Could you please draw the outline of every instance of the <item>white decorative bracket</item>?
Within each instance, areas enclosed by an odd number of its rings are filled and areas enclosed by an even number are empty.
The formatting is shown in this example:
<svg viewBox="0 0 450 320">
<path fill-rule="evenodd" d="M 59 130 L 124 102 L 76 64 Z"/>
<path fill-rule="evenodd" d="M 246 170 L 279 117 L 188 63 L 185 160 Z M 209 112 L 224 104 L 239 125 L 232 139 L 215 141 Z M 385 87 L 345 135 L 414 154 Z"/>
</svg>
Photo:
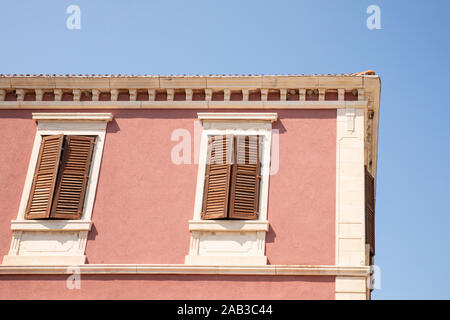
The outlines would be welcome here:
<svg viewBox="0 0 450 320">
<path fill-rule="evenodd" d="M 193 91 L 192 89 L 185 89 L 186 101 L 192 101 Z"/>
<path fill-rule="evenodd" d="M 269 90 L 267 89 L 261 89 L 261 100 L 263 101 L 267 101 L 268 97 L 268 94 Z"/>
<path fill-rule="evenodd" d="M 167 94 L 167 101 L 172 101 L 174 100 L 174 96 L 175 92 L 174 89 L 168 89 L 166 90 Z"/>
<path fill-rule="evenodd" d="M 54 89 L 54 100 L 57 101 L 61 101 L 63 92 L 62 91 L 61 89 Z M 74 97 L 75 99 L 75 96 Z"/>
<path fill-rule="evenodd" d="M 319 101 L 323 101 L 325 100 L 325 96 L 326 90 L 324 89 L 319 89 Z"/>
<path fill-rule="evenodd" d="M 155 89 L 148 89 L 149 101 L 155 101 L 156 91 Z"/>
<path fill-rule="evenodd" d="M 338 89 L 338 100 L 340 101 L 344 101 L 345 99 L 345 89 Z"/>
<path fill-rule="evenodd" d="M 81 95 L 81 90 L 79 89 L 74 89 L 73 92 L 73 101 L 80 101 Z"/>
<path fill-rule="evenodd" d="M 137 95 L 137 90 L 135 89 L 129 89 L 129 100 L 132 101 L 136 101 Z"/>
<path fill-rule="evenodd" d="M 303 88 L 299 89 L 299 100 L 301 101 L 305 101 L 306 99 L 306 89 L 301 89 Z"/>
<path fill-rule="evenodd" d="M 229 89 L 224 89 L 224 101 L 230 101 L 231 94 L 231 90 Z"/>
<path fill-rule="evenodd" d="M 242 89 L 243 101 L 248 101 L 249 97 L 249 90 L 247 89 Z"/>
<path fill-rule="evenodd" d="M 99 89 L 93 89 L 92 92 L 92 101 L 99 101 L 100 91 Z"/>
<path fill-rule="evenodd" d="M 205 100 L 207 101 L 211 101 L 212 99 L 212 89 L 205 89 Z"/>
<path fill-rule="evenodd" d="M 16 89 L 17 102 L 18 101 L 23 101 L 24 99 L 25 94 L 25 90 L 23 89 Z"/>
<path fill-rule="evenodd" d="M 111 101 L 116 101 L 118 100 L 118 96 L 119 92 L 117 89 L 111 89 L 110 94 L 111 92 Z"/>
<path fill-rule="evenodd" d="M 43 90 L 41 89 L 35 89 L 35 95 L 36 101 L 42 101 L 43 95 Z"/>
</svg>

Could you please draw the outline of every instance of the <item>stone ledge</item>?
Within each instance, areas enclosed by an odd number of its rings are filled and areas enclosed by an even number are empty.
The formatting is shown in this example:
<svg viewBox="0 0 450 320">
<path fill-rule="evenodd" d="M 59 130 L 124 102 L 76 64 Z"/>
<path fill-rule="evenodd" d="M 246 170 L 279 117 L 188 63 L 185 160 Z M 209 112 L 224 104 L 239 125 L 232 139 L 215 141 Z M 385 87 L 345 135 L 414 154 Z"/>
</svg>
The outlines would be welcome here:
<svg viewBox="0 0 450 320">
<path fill-rule="evenodd" d="M 72 220 L 11 220 L 11 230 L 16 231 L 64 231 L 68 230 L 73 231 L 90 231 L 92 225 L 92 221 Z"/>
<path fill-rule="evenodd" d="M 370 275 L 370 266 L 359 266 L 349 267 L 326 265 L 277 265 L 255 266 L 206 266 L 175 264 L 85 264 L 79 266 L 80 273 L 83 274 L 192 274 L 205 275 L 209 274 L 228 275 L 232 274 L 237 275 L 298 275 L 321 276 L 335 276 L 364 277 Z M 51 265 L 31 266 L 10 266 L 0 265 L 0 275 L 13 274 L 72 274 L 74 265 L 60 266 Z"/>
</svg>

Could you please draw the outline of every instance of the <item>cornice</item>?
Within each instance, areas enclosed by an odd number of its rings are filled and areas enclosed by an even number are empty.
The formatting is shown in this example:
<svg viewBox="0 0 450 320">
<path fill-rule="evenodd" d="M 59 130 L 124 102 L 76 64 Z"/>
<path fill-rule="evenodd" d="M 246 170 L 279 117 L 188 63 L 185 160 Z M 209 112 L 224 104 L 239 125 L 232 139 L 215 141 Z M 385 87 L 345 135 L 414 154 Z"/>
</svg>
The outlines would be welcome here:
<svg viewBox="0 0 450 320">
<path fill-rule="evenodd" d="M 365 165 L 376 179 L 377 150 L 381 79 L 371 71 L 361 73 L 342 75 L 233 75 L 185 76 L 150 76 L 92 75 L 64 76 L 50 75 L 30 76 L 18 75 L 8 76 L 0 75 L 0 110 L 17 109 L 68 109 L 203 109 L 207 110 L 222 109 L 320 109 L 365 108 L 365 150 L 366 156 Z"/>
<path fill-rule="evenodd" d="M 24 76 L 8 77 L 0 77 L 0 102 L 6 103 L 11 102 L 23 103 L 55 101 L 65 104 L 70 102 L 99 101 L 175 101 L 179 100 L 192 101 L 240 101 L 258 100 L 263 101 L 277 100 L 282 101 L 327 100 L 326 94 L 340 90 L 358 96 L 358 89 L 363 89 L 365 80 L 377 77 L 368 75 L 322 76 L 260 75 L 262 76 L 197 76 L 186 77 L 172 76 L 136 77 L 55 77 L 28 77 Z M 342 100 L 337 98 L 331 98 L 331 100 Z M 235 93 L 241 96 L 235 98 Z M 363 100 L 359 94 L 358 100 Z M 216 98 L 215 93 L 221 94 Z"/>
</svg>

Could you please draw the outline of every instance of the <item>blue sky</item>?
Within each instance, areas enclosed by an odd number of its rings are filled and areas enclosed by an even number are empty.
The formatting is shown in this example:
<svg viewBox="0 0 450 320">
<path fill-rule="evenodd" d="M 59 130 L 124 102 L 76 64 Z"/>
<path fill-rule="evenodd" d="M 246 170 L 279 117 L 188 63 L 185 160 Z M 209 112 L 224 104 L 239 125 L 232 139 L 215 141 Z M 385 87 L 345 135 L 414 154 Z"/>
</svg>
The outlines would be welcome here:
<svg viewBox="0 0 450 320">
<path fill-rule="evenodd" d="M 16 0 L 3 3 L 0 12 L 1 43 L 0 48 L 0 73 L 89 74 L 119 73 L 124 74 L 224 74 L 347 73 L 373 69 L 381 76 L 382 84 L 376 215 L 376 263 L 381 269 L 381 289 L 373 292 L 374 299 L 450 299 L 450 278 L 447 272 L 450 261 L 450 208 L 449 204 L 450 160 L 450 106 L 448 102 L 450 62 L 448 55 L 450 48 L 450 1 L 315 0 L 301 1 L 274 0 L 132 1 L 100 1 L 58 0 L 24 1 Z M 71 3 L 81 7 L 81 30 L 67 30 L 66 25 L 66 9 Z M 374 4 L 381 8 L 381 30 L 370 30 L 366 27 L 367 7 Z"/>
</svg>

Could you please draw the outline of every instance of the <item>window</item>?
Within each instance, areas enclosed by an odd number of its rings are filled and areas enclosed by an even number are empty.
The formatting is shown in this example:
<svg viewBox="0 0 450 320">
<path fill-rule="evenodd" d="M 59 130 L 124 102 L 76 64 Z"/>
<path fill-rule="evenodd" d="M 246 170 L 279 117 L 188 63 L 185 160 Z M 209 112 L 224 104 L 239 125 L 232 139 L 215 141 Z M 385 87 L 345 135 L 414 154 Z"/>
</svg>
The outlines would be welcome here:
<svg viewBox="0 0 450 320">
<path fill-rule="evenodd" d="M 84 199 L 92 156 L 95 137 L 85 136 L 74 136 L 70 135 L 66 136 L 61 134 L 57 135 L 44 136 L 42 140 L 30 195 L 27 206 L 25 217 L 27 220 L 34 219 L 44 219 L 48 218 L 59 219 L 80 219 L 82 212 Z"/>
<path fill-rule="evenodd" d="M 192 265 L 236 266 L 249 265 L 267 265 L 265 253 L 265 238 L 269 228 L 269 222 L 267 218 L 269 178 L 271 170 L 271 158 L 278 164 L 278 151 L 275 147 L 272 153 L 272 141 L 278 146 L 278 135 L 272 135 L 272 123 L 277 120 L 277 113 L 229 113 L 212 112 L 197 114 L 202 125 L 197 182 L 193 219 L 189 221 L 190 241 L 189 253 L 185 258 L 185 264 Z"/>
<path fill-rule="evenodd" d="M 260 159 L 261 153 L 260 151 L 261 137 L 256 135 L 217 135 L 208 137 L 208 145 L 206 170 L 202 212 L 201 216 L 203 220 L 216 219 L 239 219 L 254 220 L 258 218 L 258 206 L 259 190 L 261 175 L 260 176 L 261 164 Z"/>
<path fill-rule="evenodd" d="M 11 221 L 12 238 L 9 253 L 3 259 L 2 265 L 80 265 L 86 262 L 85 250 L 88 234 L 92 226 L 91 220 L 106 134 L 107 123 L 113 119 L 113 115 L 109 113 L 33 113 L 32 118 L 37 122 L 37 129 L 18 212 L 17 219 Z"/>
</svg>

